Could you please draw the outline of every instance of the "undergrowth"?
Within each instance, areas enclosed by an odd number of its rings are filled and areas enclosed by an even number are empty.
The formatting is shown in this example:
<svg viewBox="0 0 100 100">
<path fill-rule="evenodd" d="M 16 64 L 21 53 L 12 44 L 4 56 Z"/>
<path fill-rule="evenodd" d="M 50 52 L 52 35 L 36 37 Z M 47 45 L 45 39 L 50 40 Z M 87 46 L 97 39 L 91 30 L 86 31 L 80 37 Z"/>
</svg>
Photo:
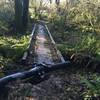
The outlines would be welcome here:
<svg viewBox="0 0 100 100">
<path fill-rule="evenodd" d="M 85 100 L 91 100 L 91 98 L 93 98 L 96 99 L 96 100 L 99 99 L 100 96 L 100 75 L 99 74 L 95 74 L 95 73 L 93 74 L 93 73 L 91 73 L 87 75 L 86 73 L 85 75 L 81 76 L 81 83 L 85 85 L 87 89 L 86 89 L 86 91 L 83 92 L 83 96 L 84 96 Z M 97 98 L 97 99 L 96 98 Z"/>
<path fill-rule="evenodd" d="M 1 69 L 5 67 L 6 65 L 6 67 L 9 66 L 10 69 L 10 66 L 8 65 L 12 64 L 13 64 L 13 68 L 15 66 L 14 63 L 18 62 L 21 58 L 29 43 L 29 36 L 28 35 L 20 36 L 16 35 L 18 36 L 7 36 L 9 37 L 5 36 L 1 36 L 0 39 L 0 67 Z"/>
</svg>

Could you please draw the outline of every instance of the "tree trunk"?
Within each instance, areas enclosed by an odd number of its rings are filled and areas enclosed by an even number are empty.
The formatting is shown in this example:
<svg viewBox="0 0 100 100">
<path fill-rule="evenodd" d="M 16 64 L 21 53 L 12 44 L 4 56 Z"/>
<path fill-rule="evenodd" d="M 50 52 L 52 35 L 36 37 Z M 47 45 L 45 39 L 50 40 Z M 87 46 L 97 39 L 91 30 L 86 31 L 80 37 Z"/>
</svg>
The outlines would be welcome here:
<svg viewBox="0 0 100 100">
<path fill-rule="evenodd" d="M 22 0 L 15 0 L 15 20 L 16 30 L 17 32 L 21 32 L 22 28 Z"/>
<path fill-rule="evenodd" d="M 23 22 L 23 32 L 26 32 L 28 21 L 28 12 L 29 4 L 29 0 L 23 0 L 23 14 L 22 18 Z"/>
<path fill-rule="evenodd" d="M 28 20 L 28 12 L 29 0 L 15 0 L 15 20 L 16 30 L 17 32 L 22 34 L 26 32 Z"/>
</svg>

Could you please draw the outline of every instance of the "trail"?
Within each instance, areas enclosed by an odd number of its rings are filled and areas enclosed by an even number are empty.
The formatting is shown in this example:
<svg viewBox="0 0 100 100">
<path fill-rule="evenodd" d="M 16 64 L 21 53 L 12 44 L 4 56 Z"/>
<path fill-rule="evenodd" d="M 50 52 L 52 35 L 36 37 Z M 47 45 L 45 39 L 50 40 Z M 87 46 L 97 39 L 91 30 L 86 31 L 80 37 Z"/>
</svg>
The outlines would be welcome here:
<svg viewBox="0 0 100 100">
<path fill-rule="evenodd" d="M 54 63 L 52 57 L 52 53 L 51 55 L 52 51 L 51 53 L 50 49 L 51 51 L 50 44 L 48 41 L 46 35 L 47 37 L 47 33 L 45 33 L 44 28 L 42 25 L 38 25 L 38 27 L 36 39 L 36 43 L 34 44 L 36 44 L 35 48 L 35 52 L 36 56 L 35 62 L 40 63 L 53 64 Z"/>
<path fill-rule="evenodd" d="M 27 60 L 28 64 L 32 66 L 32 65 L 34 62 L 40 64 L 38 63 L 50 64 L 54 64 L 64 62 L 64 59 L 59 51 L 58 49 L 57 51 L 57 48 L 51 35 L 48 30 L 47 28 L 46 30 L 46 26 L 41 24 L 37 24 L 36 27 L 36 28 L 33 35 L 32 34 L 32 39 L 30 45 L 31 43 L 29 51 L 30 53 L 30 55 L 28 55 Z"/>
</svg>

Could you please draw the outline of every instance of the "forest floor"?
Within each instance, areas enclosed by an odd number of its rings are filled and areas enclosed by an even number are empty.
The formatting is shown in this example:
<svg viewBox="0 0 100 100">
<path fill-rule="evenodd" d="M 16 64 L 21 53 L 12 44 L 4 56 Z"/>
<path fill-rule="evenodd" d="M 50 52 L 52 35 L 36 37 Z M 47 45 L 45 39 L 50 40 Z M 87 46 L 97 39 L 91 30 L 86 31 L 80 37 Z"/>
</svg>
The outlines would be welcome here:
<svg viewBox="0 0 100 100">
<path fill-rule="evenodd" d="M 85 87 L 84 86 L 80 81 L 79 73 L 77 72 L 60 71 L 55 71 L 57 72 L 52 73 L 52 75 L 50 75 L 49 79 L 44 81 L 37 85 L 23 84 L 21 84 L 17 86 L 16 87 L 10 95 L 9 98 L 9 100 L 23 100 L 21 99 L 26 100 L 82 100 L 83 98 L 83 91 L 85 91 Z"/>
<path fill-rule="evenodd" d="M 40 100 L 67 100 L 65 99 L 72 100 L 78 100 L 82 99 L 83 96 L 82 91 L 84 90 L 84 86 L 81 84 L 80 79 L 79 73 L 77 71 L 69 70 L 71 71 L 66 70 L 62 70 L 60 71 L 56 71 L 51 74 L 47 75 L 49 78 L 49 79 L 42 82 L 36 85 L 35 85 L 24 83 L 16 84 L 18 83 L 11 83 L 12 85 L 12 89 L 10 90 L 8 100 Z M 40 27 L 39 25 L 37 33 L 39 33 L 38 34 L 36 38 L 37 39 L 35 48 L 36 56 L 36 60 L 39 63 L 43 63 L 43 62 L 51 64 L 52 63 L 54 63 L 52 58 L 53 56 L 49 54 L 51 53 L 50 49 L 50 45 L 48 48 L 45 44 L 46 43 L 47 45 L 47 41 L 43 34 L 44 32 L 41 25 Z M 9 66 L 10 68 L 10 64 L 12 67 L 13 65 L 15 66 L 14 71 L 17 67 L 18 64 L 19 67 L 18 63 L 17 66 L 15 63 L 12 65 L 11 61 L 10 63 L 9 61 Z M 12 69 L 7 67 L 4 69 L 6 70 L 11 74 L 7 68 L 11 70 Z M 19 69 L 15 72 L 20 71 L 20 68 L 23 69 L 22 64 Z M 12 71 L 12 73 L 14 73 L 13 69 Z M 15 41 L 16 43 L 16 40 Z"/>
<path fill-rule="evenodd" d="M 76 68 L 74 69 L 66 70 L 56 71 L 49 75 L 47 76 L 50 76 L 49 79 L 44 81 L 37 85 L 27 84 L 28 83 L 24 84 L 22 83 L 20 84 L 14 83 L 12 87 L 14 87 L 9 91 L 11 91 L 9 95 L 9 96 L 8 100 L 44 100 L 81 100 L 86 98 L 87 99 L 91 98 L 96 97 L 96 99 L 98 99 L 99 93 L 99 87 L 98 85 L 99 75 L 95 73 L 91 73 L 91 72 L 84 69 L 85 68 L 81 69 Z M 21 57 L 24 51 L 28 44 L 28 41 L 29 37 L 27 36 L 22 36 L 21 41 L 17 38 L 15 37 L 13 38 L 9 36 L 9 39 L 7 36 L 7 39 L 5 38 L 1 44 L 2 47 L 0 47 L 1 53 L 1 58 L 3 54 L 5 54 L 4 58 L 10 58 L 6 64 L 6 66 L 5 69 L 5 70 L 10 69 L 10 70 L 13 69 L 19 71 L 24 69 L 22 65 L 18 68 L 17 66 L 18 66 L 21 64 L 13 60 L 16 60 L 14 59 Z M 71 40 L 71 35 L 69 41 L 72 43 L 76 41 L 78 39 L 73 40 L 72 38 Z M 40 42 L 41 38 L 37 37 L 38 39 L 37 43 L 43 44 L 43 42 Z M 12 61 L 11 58 L 13 57 L 13 53 L 14 54 L 17 54 L 17 56 L 19 55 L 19 57 L 18 57 L 15 56 Z M 40 47 L 37 46 L 38 53 L 40 51 Z M 97 80 L 96 87 L 92 84 L 91 84 L 93 81 L 94 85 Z M 4 46 L 5 39 L 6 40 L 7 40 L 7 44 L 5 45 Z M 39 62 L 40 62 L 40 57 L 38 58 Z M 3 64 L 1 63 L 2 66 L 4 66 L 5 64 Z M 5 51 L 8 49 L 9 47 L 9 51 Z M 12 53 L 9 52 L 15 51 Z M 41 59 L 43 60 L 42 57 L 41 55 Z M 6 59 L 2 60 L 2 62 Z M 17 63 L 13 63 L 13 61 L 15 62 Z M 56 35 L 54 36 L 53 34 L 54 38 Z M 3 38 L 2 35 L 1 38 Z M 55 40 L 57 38 L 56 36 Z M 41 46 L 44 47 L 44 45 Z M 48 49 L 45 50 L 48 51 Z M 4 48 L 7 47 L 6 49 Z M 16 50 L 17 47 L 17 52 Z M 59 37 L 58 39 L 60 39 Z M 14 38 L 14 42 L 13 40 Z M 41 54 L 41 52 L 39 53 Z M 41 31 L 40 32 L 41 34 Z M 69 35 L 68 36 L 69 38 Z M 73 36 L 72 37 L 73 39 Z M 21 50 L 23 51 L 20 51 Z M 11 55 L 12 54 L 12 57 Z M 8 71 L 9 73 L 9 70 Z M 14 74 L 14 71 L 13 72 Z M 92 79 L 92 82 L 91 81 Z"/>
</svg>

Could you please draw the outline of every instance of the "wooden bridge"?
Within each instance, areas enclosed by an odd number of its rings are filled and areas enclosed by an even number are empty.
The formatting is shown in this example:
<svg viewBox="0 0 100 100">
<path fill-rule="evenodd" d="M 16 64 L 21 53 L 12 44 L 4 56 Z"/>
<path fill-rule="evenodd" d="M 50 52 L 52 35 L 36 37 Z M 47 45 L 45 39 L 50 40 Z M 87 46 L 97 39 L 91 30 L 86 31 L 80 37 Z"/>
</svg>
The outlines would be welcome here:
<svg viewBox="0 0 100 100">
<path fill-rule="evenodd" d="M 60 63 L 64 63 L 65 61 L 59 50 L 57 49 L 56 44 L 51 35 L 51 34 L 48 29 L 47 25 L 46 25 L 42 23 L 37 23 L 36 25 L 35 23 L 30 39 L 30 43 L 27 49 L 28 49 L 24 54 L 23 58 L 21 59 L 23 60 L 27 60 L 25 61 L 29 64 L 33 64 L 33 62 L 38 63 L 53 64 Z"/>
<path fill-rule="evenodd" d="M 22 82 L 27 83 L 27 82 L 30 83 L 35 84 L 39 83 L 40 83 L 40 91 L 42 92 L 42 89 L 43 85 L 46 84 L 45 85 L 50 84 L 50 81 L 46 81 L 44 82 L 46 83 L 42 84 L 39 82 L 42 82 L 47 79 L 48 79 L 48 73 L 59 69 L 63 69 L 71 67 L 71 65 L 70 61 L 65 61 L 59 50 L 57 48 L 55 42 L 52 37 L 51 34 L 48 29 L 47 25 L 46 25 L 43 23 L 40 22 L 35 24 L 33 30 L 32 29 L 32 34 L 30 36 L 29 45 L 24 53 L 23 57 L 22 58 L 23 68 L 25 63 L 29 69 L 31 66 L 31 69 L 27 70 L 24 72 L 20 72 L 6 76 L 0 79 L 0 88 L 2 91 L 6 91 L 6 87 L 8 87 L 10 82 L 11 84 L 12 82 L 16 83 L 17 80 L 20 80 L 19 84 L 24 83 Z M 35 94 L 41 95 L 37 92 L 37 88 Z M 54 76 L 50 79 L 54 79 L 56 77 Z M 48 87 L 47 89 L 44 91 L 48 91 Z M 3 92 L 1 94 L 6 95 Z M 55 81 L 54 84 L 56 84 Z M 37 84 L 36 87 L 38 87 Z M 19 97 L 18 99 L 20 99 Z M 44 93 L 45 95 L 45 92 Z M 25 99 L 25 96 L 24 97 Z M 15 100 L 15 97 L 14 98 Z"/>
</svg>

